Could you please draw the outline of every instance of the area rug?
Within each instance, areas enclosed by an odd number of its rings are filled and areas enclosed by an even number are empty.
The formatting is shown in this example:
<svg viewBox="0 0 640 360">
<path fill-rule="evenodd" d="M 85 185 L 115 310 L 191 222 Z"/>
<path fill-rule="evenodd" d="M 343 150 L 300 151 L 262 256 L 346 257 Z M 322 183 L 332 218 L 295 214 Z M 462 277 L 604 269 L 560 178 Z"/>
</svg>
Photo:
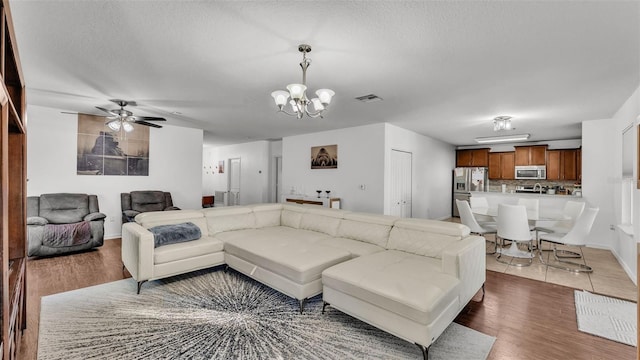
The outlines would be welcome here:
<svg viewBox="0 0 640 360">
<path fill-rule="evenodd" d="M 636 303 L 600 295 L 593 294 L 586 291 L 575 290 L 574 295 L 577 318 L 578 328 L 581 331 L 629 345 L 633 346 L 637 346 L 637 307 Z"/>
<path fill-rule="evenodd" d="M 200 271 L 144 284 L 140 295 L 136 295 L 136 284 L 133 278 L 49 296 L 42 297 L 38 346 L 38 359 L 313 359 L 418 359 L 422 357 L 418 347 L 329 307 L 325 314 L 321 314 L 322 302 L 321 296 L 314 297 L 307 303 L 303 314 L 299 314 L 297 301 L 232 270 L 226 272 L 219 269 Z M 486 359 L 496 339 L 453 322 L 430 349 L 430 359 Z"/>
</svg>

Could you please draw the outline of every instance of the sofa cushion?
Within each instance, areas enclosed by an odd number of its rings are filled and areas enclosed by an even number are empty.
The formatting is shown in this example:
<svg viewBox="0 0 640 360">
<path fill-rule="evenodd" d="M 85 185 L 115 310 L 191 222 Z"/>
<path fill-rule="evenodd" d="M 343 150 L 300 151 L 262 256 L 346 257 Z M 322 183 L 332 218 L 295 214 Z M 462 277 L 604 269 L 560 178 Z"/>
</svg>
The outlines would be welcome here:
<svg viewBox="0 0 640 360">
<path fill-rule="evenodd" d="M 160 225 L 148 229 L 154 236 L 154 247 L 158 247 L 171 244 L 196 240 L 201 237 L 201 232 L 197 225 L 190 222 L 181 223 L 168 225 Z"/>
<path fill-rule="evenodd" d="M 349 259 L 351 254 L 344 250 L 333 247 L 315 244 L 316 240 L 305 240 L 297 237 L 275 236 L 259 229 L 254 234 L 261 233 L 262 236 L 240 237 L 225 240 L 225 252 L 240 258 L 284 277 L 299 284 L 304 284 L 319 279 L 323 270 L 331 266 Z"/>
<path fill-rule="evenodd" d="M 387 249 L 394 250 L 399 250 L 419 255 L 438 258 L 441 258 L 442 251 L 453 241 L 458 241 L 469 235 L 469 228 L 461 224 L 441 221 L 421 219 L 405 219 L 396 221 L 393 228 L 390 233 L 387 245 Z"/>
<path fill-rule="evenodd" d="M 315 243 L 322 240 L 330 238 L 326 234 L 299 229 L 295 229 L 284 226 L 278 226 L 274 227 L 268 227 L 257 229 L 250 229 L 231 231 L 215 234 L 215 238 L 224 242 L 233 239 L 246 237 L 263 241 L 275 241 L 285 239 L 296 239 L 305 243 Z"/>
<path fill-rule="evenodd" d="M 340 219 L 338 218 L 321 215 L 305 213 L 303 214 L 301 219 L 299 228 L 307 230 L 315 231 L 327 234 L 331 236 L 336 236 L 339 224 L 340 224 Z"/>
<path fill-rule="evenodd" d="M 274 226 L 281 226 L 281 222 L 282 204 L 264 204 L 262 205 L 257 205 L 251 206 L 255 217 L 255 227 L 258 228 Z"/>
<path fill-rule="evenodd" d="M 82 221 L 85 215 L 89 214 L 88 194 L 56 193 L 52 194 L 42 194 L 40 197 L 39 212 L 39 216 L 47 219 L 50 223 L 55 224 L 76 223 Z"/>
<path fill-rule="evenodd" d="M 346 214 L 340 224 L 337 232 L 337 236 L 366 242 L 380 246 L 386 247 L 392 226 L 399 218 L 391 216 L 359 213 Z"/>
<path fill-rule="evenodd" d="M 453 302 L 457 301 L 460 284 L 460 280 L 455 277 L 441 272 L 441 264 L 439 260 L 395 250 L 389 250 L 364 256 L 336 265 L 324 271 L 322 275 L 322 279 L 324 286 L 337 290 L 388 310 L 422 324 L 430 324 Z"/>
<path fill-rule="evenodd" d="M 386 248 L 379 246 L 366 242 L 347 238 L 334 237 L 320 240 L 319 244 L 343 249 L 350 252 L 352 258 L 375 253 L 377 252 L 384 251 Z"/>
<path fill-rule="evenodd" d="M 283 209 L 281 213 L 281 225 L 297 229 L 299 228 L 303 213 L 297 211 L 293 211 L 289 209 Z"/>
<path fill-rule="evenodd" d="M 162 264 L 180 260 L 193 258 L 204 255 L 223 251 L 224 245 L 221 241 L 208 236 L 204 236 L 199 239 L 189 242 L 172 244 L 159 247 L 154 250 L 154 264 Z"/>
<path fill-rule="evenodd" d="M 206 217 L 208 229 L 210 234 L 214 234 L 227 231 L 255 228 L 255 217 L 251 209 L 247 207 L 223 207 L 219 208 L 211 208 L 203 211 Z"/>
</svg>

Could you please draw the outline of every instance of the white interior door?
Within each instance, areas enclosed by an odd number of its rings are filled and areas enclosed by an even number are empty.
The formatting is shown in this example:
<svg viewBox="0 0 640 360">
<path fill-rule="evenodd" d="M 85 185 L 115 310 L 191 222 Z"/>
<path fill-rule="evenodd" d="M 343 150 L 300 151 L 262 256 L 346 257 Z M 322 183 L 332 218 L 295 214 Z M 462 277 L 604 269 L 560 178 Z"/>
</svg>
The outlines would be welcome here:
<svg viewBox="0 0 640 360">
<path fill-rule="evenodd" d="M 412 217 L 412 153 L 398 150 L 392 150 L 390 158 L 391 177 L 390 181 L 391 201 L 391 215 L 406 218 Z"/>
<path fill-rule="evenodd" d="M 241 158 L 234 158 L 229 160 L 228 172 L 229 174 L 229 180 L 228 182 L 229 186 L 228 190 L 229 194 L 228 205 L 240 205 L 240 198 L 239 200 L 240 193 L 240 187 L 241 165 Z"/>
</svg>

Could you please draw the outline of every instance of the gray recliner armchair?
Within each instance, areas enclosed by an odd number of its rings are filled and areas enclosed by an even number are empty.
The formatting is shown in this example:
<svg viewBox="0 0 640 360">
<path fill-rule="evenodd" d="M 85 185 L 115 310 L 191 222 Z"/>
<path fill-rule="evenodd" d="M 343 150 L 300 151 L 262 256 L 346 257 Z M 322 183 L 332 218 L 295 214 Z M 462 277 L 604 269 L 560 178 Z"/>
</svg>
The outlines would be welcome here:
<svg viewBox="0 0 640 360">
<path fill-rule="evenodd" d="M 66 193 L 53 193 L 36 196 L 27 197 L 28 256 L 49 256 L 90 249 L 96 247 L 102 246 L 104 239 L 104 220 L 107 216 L 99 211 L 97 195 Z"/>
<path fill-rule="evenodd" d="M 172 198 L 170 192 L 156 191 L 133 191 L 129 193 L 121 193 L 122 223 L 133 222 L 136 215 L 143 212 L 157 211 L 180 210 L 178 207 L 173 206 Z"/>
</svg>

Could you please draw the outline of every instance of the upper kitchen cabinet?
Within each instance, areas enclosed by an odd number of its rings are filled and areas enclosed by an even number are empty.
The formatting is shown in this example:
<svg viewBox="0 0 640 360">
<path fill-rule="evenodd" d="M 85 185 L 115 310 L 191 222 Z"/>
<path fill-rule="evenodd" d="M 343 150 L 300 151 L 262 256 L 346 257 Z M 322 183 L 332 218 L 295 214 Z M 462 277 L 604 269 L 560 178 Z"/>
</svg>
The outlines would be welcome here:
<svg viewBox="0 0 640 360">
<path fill-rule="evenodd" d="M 510 180 L 515 178 L 515 164 L 514 166 L 515 152 L 492 152 L 488 154 L 489 158 L 489 179 L 494 180 Z"/>
<path fill-rule="evenodd" d="M 581 179 L 579 162 L 580 160 L 580 149 L 564 149 L 560 150 L 547 150 L 547 161 L 546 165 L 547 169 L 547 180 L 575 181 Z"/>
<path fill-rule="evenodd" d="M 484 148 L 482 149 L 476 149 L 456 150 L 456 167 L 485 167 L 489 166 L 489 148 Z"/>
<path fill-rule="evenodd" d="M 546 155 L 547 145 L 536 145 L 532 146 L 515 146 L 515 166 L 542 165 L 546 165 Z"/>
</svg>

